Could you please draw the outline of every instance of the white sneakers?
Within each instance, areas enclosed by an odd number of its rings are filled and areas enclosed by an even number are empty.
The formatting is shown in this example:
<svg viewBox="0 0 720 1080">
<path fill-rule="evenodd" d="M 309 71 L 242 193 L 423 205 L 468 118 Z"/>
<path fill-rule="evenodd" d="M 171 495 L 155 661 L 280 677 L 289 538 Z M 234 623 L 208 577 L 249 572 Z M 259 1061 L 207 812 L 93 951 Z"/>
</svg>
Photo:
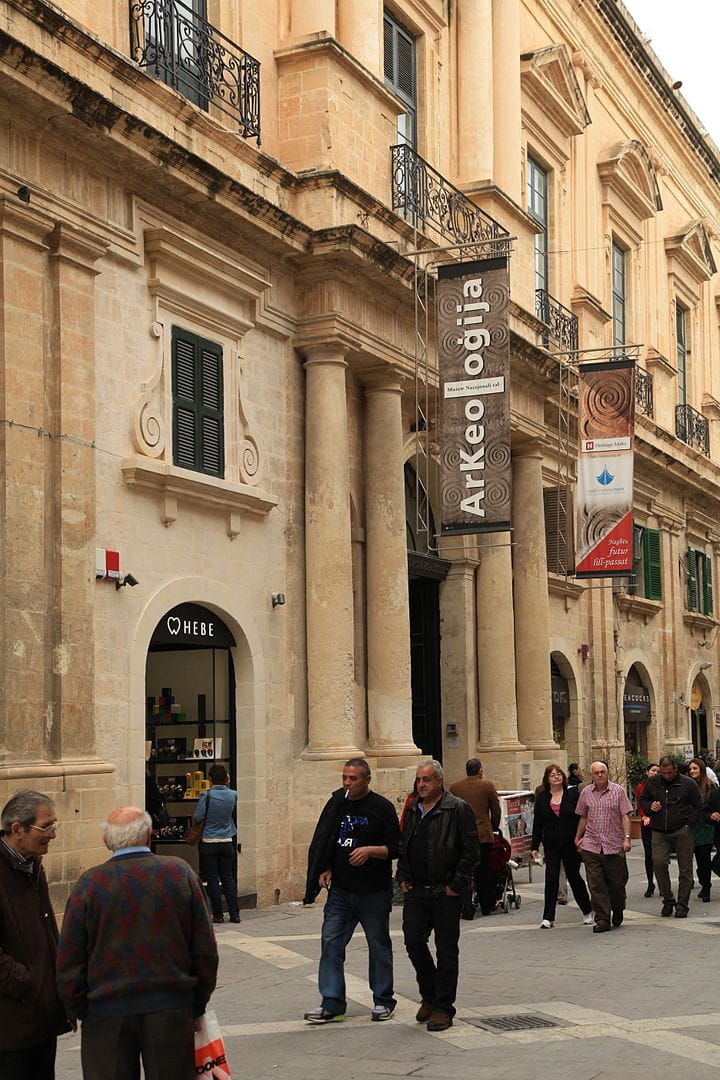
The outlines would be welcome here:
<svg viewBox="0 0 720 1080">
<path fill-rule="evenodd" d="M 553 928 L 554 924 L 551 920 L 543 919 L 540 925 L 540 928 L 545 929 L 549 929 Z"/>
</svg>

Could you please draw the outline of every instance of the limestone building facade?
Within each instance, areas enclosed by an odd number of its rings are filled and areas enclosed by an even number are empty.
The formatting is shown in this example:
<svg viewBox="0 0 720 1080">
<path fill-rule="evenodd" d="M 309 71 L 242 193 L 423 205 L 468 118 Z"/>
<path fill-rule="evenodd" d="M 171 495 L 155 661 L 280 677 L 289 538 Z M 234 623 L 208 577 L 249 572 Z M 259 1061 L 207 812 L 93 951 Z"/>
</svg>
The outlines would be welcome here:
<svg viewBox="0 0 720 1080">
<path fill-rule="evenodd" d="M 147 760 L 175 807 L 206 757 L 225 759 L 239 793 L 240 891 L 262 904 L 301 895 L 309 828 L 348 755 L 367 754 L 377 788 L 402 801 L 420 754 L 441 756 L 453 779 L 476 752 L 500 787 L 535 786 L 546 762 L 688 746 L 714 750 L 720 707 L 717 600 L 712 599 L 720 541 L 720 280 L 717 270 L 720 156 L 618 0 L 330 0 L 7 0 L 0 14 L 0 559 L 0 795 L 26 785 L 54 791 L 63 825 L 49 862 L 58 905 L 82 869 L 100 856 L 96 824 L 114 804 L 142 801 Z M 437 385 L 433 293 L 436 264 L 479 254 L 491 239 L 510 245 L 512 531 L 440 539 Z M 578 582 L 573 575 L 577 360 L 621 353 L 636 358 L 635 575 L 625 579 Z"/>
</svg>

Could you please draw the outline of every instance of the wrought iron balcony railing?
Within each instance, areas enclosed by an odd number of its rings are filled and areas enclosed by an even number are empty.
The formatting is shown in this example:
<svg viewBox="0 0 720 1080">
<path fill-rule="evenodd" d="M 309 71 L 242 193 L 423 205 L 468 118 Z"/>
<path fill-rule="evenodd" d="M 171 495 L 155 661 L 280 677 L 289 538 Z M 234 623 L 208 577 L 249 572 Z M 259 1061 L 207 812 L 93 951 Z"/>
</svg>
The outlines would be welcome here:
<svg viewBox="0 0 720 1080">
<path fill-rule="evenodd" d="M 468 244 L 498 240 L 498 245 L 483 245 L 488 254 L 507 254 L 509 232 L 490 216 L 484 212 L 433 168 L 408 145 L 401 144 L 392 147 L 392 207 L 403 212 L 406 216 L 432 228 L 444 241 L 457 244 Z"/>
<path fill-rule="evenodd" d="M 546 346 L 550 339 L 560 350 L 568 352 L 574 352 L 578 350 L 579 345 L 577 316 L 549 294 L 546 290 L 538 289 L 535 294 L 536 300 L 536 314 L 539 320 L 549 327 L 550 332 L 544 342 Z"/>
<path fill-rule="evenodd" d="M 635 372 L 635 404 L 638 411 L 649 417 L 653 416 L 654 401 L 653 400 L 653 375 L 636 365 Z"/>
<path fill-rule="evenodd" d="M 680 440 L 709 456 L 710 451 L 709 436 L 709 423 L 707 419 L 689 405 L 677 405 L 675 410 L 676 434 Z"/>
<path fill-rule="evenodd" d="M 260 63 L 227 38 L 181 0 L 130 0 L 130 37 L 131 55 L 136 63 L 207 111 L 212 104 L 239 123 L 240 133 L 245 138 L 256 137 L 260 142 Z"/>
</svg>

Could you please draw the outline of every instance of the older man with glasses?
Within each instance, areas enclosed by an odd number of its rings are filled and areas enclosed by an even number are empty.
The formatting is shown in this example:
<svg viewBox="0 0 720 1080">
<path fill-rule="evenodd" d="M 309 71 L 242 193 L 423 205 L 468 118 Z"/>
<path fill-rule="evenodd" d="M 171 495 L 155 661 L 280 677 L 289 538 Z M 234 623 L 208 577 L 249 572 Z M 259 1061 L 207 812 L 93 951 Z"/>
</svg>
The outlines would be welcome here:
<svg viewBox="0 0 720 1080">
<path fill-rule="evenodd" d="M 58 930 L 50 899 L 42 859 L 59 827 L 52 798 L 39 792 L 23 789 L 14 794 L 0 814 L 0 1053 L 0 1080 L 54 1080 L 57 1035 L 71 1029 L 56 988 L 56 959 Z"/>
</svg>

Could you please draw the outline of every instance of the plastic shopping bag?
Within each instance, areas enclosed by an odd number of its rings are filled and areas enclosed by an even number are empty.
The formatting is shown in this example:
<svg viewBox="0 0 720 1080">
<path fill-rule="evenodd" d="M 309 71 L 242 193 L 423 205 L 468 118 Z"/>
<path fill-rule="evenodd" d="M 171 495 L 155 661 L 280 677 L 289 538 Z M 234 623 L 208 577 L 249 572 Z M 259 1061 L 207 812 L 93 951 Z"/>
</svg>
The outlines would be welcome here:
<svg viewBox="0 0 720 1080">
<path fill-rule="evenodd" d="M 224 1043 L 216 1015 L 213 1010 L 208 1010 L 200 1019 L 200 1029 L 194 1034 L 195 1056 L 195 1071 L 196 1077 L 208 1080 L 232 1080 L 232 1074 L 226 1058 Z"/>
</svg>

